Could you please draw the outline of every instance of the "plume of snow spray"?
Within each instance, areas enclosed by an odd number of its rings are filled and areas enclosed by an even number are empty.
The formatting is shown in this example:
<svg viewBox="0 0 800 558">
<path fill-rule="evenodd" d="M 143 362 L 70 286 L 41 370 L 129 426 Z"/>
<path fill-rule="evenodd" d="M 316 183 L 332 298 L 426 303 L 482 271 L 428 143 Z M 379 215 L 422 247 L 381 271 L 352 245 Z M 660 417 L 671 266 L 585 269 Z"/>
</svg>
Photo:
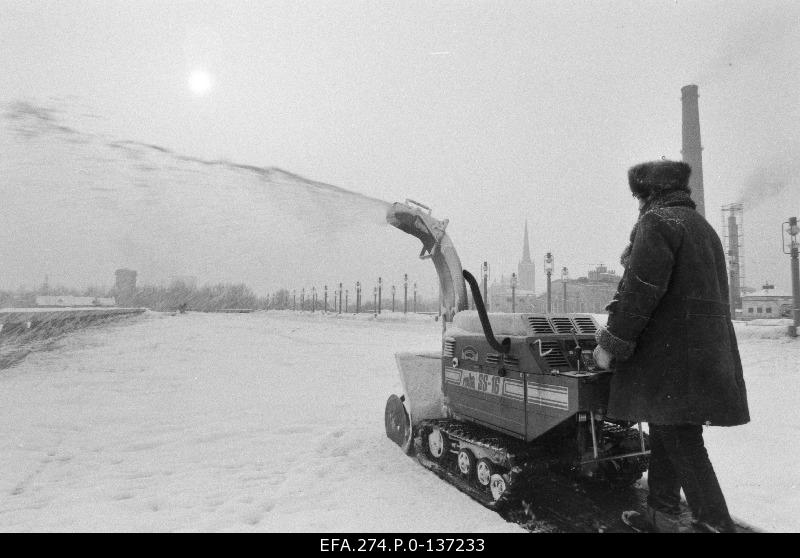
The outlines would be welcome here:
<svg viewBox="0 0 800 558">
<path fill-rule="evenodd" d="M 82 129 L 88 115 L 26 102 L 6 104 L 0 118 L 0 165 L 3 227 L 0 236 L 0 261 L 4 262 L 6 281 L 0 288 L 13 288 L 23 282 L 37 281 L 48 272 L 70 285 L 109 284 L 98 278 L 113 278 L 114 269 L 121 267 L 137 269 L 143 281 L 166 281 L 173 275 L 194 275 L 203 283 L 217 281 L 245 282 L 261 293 L 280 287 L 306 287 L 372 280 L 411 274 L 419 278 L 426 268 L 415 264 L 416 246 L 385 223 L 388 202 L 272 167 L 260 167 L 182 155 L 157 145 L 125 140 Z"/>
</svg>

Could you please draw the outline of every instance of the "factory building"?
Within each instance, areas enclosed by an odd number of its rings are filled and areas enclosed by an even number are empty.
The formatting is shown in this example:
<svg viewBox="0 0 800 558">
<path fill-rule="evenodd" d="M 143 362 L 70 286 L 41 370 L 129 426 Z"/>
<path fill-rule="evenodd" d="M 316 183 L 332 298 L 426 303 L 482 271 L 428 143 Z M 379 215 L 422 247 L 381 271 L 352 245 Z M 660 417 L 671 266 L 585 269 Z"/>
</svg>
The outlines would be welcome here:
<svg viewBox="0 0 800 558">
<path fill-rule="evenodd" d="M 791 294 L 775 292 L 774 285 L 765 284 L 761 290 L 753 293 L 746 294 L 741 297 L 742 305 L 742 309 L 741 314 L 736 317 L 747 320 L 752 319 L 775 318 L 787 318 L 791 317 L 791 310 L 793 306 L 793 299 Z"/>
</svg>

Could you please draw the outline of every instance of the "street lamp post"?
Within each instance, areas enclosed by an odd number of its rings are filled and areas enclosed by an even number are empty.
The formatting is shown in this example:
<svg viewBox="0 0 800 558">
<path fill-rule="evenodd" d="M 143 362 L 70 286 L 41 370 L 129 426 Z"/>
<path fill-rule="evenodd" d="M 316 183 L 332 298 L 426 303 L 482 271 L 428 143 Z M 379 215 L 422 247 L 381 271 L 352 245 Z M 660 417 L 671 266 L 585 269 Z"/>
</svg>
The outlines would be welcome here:
<svg viewBox="0 0 800 558">
<path fill-rule="evenodd" d="M 380 314 L 381 312 L 381 308 L 382 286 L 382 279 L 380 276 L 378 279 L 377 306 L 377 313 Z"/>
<path fill-rule="evenodd" d="M 348 311 L 349 305 L 349 289 L 346 289 L 345 292 L 345 313 L 349 312 Z"/>
<path fill-rule="evenodd" d="M 552 313 L 551 298 L 551 278 L 553 270 L 554 263 L 554 259 L 552 253 L 548 252 L 545 256 L 544 260 L 544 264 L 545 270 L 547 277 L 547 313 Z"/>
<path fill-rule="evenodd" d="M 511 280 L 512 302 L 512 313 L 515 313 L 516 309 L 516 298 L 515 294 L 517 283 L 517 278 L 516 273 L 512 273 Z"/>
<path fill-rule="evenodd" d="M 793 301 L 793 325 L 789 326 L 789 335 L 793 337 L 797 337 L 800 326 L 800 266 L 798 254 L 800 246 L 798 242 L 797 236 L 800 232 L 797 217 L 791 217 L 784 225 L 782 230 L 783 248 L 784 253 L 790 254 Z M 785 236 L 789 236 L 788 247 Z"/>
<path fill-rule="evenodd" d="M 563 288 L 563 312 L 566 313 L 568 312 L 567 303 L 567 290 L 568 268 L 563 266 L 561 272 L 561 277 Z"/>
<path fill-rule="evenodd" d="M 356 314 L 360 313 L 361 295 L 361 286 L 360 281 L 356 281 Z"/>
<path fill-rule="evenodd" d="M 339 294 L 338 292 L 339 298 L 339 302 L 338 313 L 341 314 L 342 312 L 342 294 L 343 286 L 341 282 L 339 284 Z"/>
<path fill-rule="evenodd" d="M 392 293 L 392 313 L 396 312 L 395 311 L 395 299 L 396 289 L 395 285 L 392 285 L 391 291 Z"/>
<path fill-rule="evenodd" d="M 404 314 L 408 313 L 407 312 L 408 292 L 408 275 L 404 273 Z"/>
<path fill-rule="evenodd" d="M 324 284 L 324 312 L 327 313 L 328 307 L 327 309 L 328 297 L 328 286 Z"/>
<path fill-rule="evenodd" d="M 488 262 L 484 261 L 482 266 L 483 274 L 483 292 L 484 304 L 488 312 L 489 309 L 488 288 Z"/>
<path fill-rule="evenodd" d="M 373 290 L 373 311 L 375 316 L 377 316 L 377 307 L 378 287 L 374 285 Z"/>
</svg>

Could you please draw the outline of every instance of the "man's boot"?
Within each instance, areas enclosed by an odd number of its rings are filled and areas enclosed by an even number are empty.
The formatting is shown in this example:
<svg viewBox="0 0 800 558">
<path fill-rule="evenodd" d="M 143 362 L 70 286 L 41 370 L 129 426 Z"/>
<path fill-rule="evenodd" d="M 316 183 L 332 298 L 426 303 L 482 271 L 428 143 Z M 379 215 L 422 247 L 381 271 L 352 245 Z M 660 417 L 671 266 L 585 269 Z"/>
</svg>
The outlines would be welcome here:
<svg viewBox="0 0 800 558">
<path fill-rule="evenodd" d="M 623 522 L 637 532 L 668 533 L 682 533 L 691 531 L 682 524 L 679 515 L 665 513 L 648 506 L 644 513 L 636 511 L 626 511 L 622 513 L 622 518 Z"/>
</svg>

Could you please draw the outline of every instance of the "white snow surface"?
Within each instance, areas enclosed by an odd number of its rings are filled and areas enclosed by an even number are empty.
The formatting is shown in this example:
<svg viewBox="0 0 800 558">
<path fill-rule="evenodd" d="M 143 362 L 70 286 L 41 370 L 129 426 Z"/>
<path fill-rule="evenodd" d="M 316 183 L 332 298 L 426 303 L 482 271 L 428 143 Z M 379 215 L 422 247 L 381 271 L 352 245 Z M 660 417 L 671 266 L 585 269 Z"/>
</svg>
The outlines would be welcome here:
<svg viewBox="0 0 800 558">
<path fill-rule="evenodd" d="M 438 351 L 441 343 L 441 324 L 426 316 L 297 314 L 290 312 L 260 312 L 249 314 L 151 314 L 71 333 L 0 374 L 0 531 L 45 531 L 500 532 L 521 530 L 445 483 L 404 454 L 384 435 L 383 414 L 388 395 L 402 392 L 393 354 L 405 351 Z M 737 326 L 753 421 L 742 427 L 705 429 L 707 446 L 733 515 L 769 531 L 800 532 L 800 482 L 798 426 L 794 417 L 800 395 L 800 341 L 785 337 L 785 325 Z"/>
<path fill-rule="evenodd" d="M 502 532 L 522 530 L 443 482 L 406 455 L 384 435 L 384 406 L 389 394 L 402 392 L 393 353 L 413 349 L 440 350 L 441 326 L 430 317 L 346 317 L 265 312 L 249 314 L 150 314 L 69 334 L 48 351 L 32 353 L 21 363 L 0 373 L 0 531 L 61 531 Z"/>
</svg>

